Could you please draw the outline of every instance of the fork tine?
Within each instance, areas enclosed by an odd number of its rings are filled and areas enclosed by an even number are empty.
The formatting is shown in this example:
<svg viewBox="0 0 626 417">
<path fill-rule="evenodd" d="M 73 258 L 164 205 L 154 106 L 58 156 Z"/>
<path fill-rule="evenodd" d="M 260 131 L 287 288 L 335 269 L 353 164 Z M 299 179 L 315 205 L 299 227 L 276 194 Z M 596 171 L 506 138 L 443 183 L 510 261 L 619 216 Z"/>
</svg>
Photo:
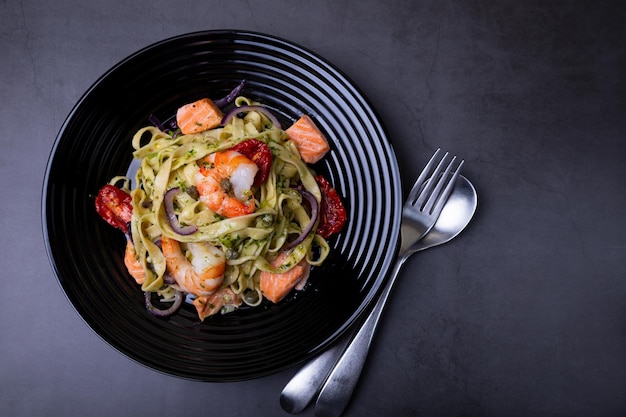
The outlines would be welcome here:
<svg viewBox="0 0 626 417">
<path fill-rule="evenodd" d="M 450 195 L 460 173 L 461 168 L 464 164 L 464 160 L 461 160 L 454 173 L 447 183 L 446 187 L 440 194 L 440 190 L 448 177 L 449 177 L 449 172 L 454 161 L 455 157 L 442 177 L 438 182 L 437 190 L 433 194 L 429 200 L 425 209 L 429 213 L 436 216 L 441 212 Z"/>
<path fill-rule="evenodd" d="M 442 175 L 444 160 L 443 158 L 441 162 L 431 177 L 428 189 L 425 189 L 420 196 L 418 202 L 423 211 L 430 214 L 433 207 L 439 196 L 444 185 L 448 180 L 451 169 L 457 158 L 453 156 L 451 161 L 448 163 Z"/>
<path fill-rule="evenodd" d="M 414 184 L 411 190 L 407 199 L 407 204 L 408 202 L 411 206 L 417 198 L 421 188 L 423 184 L 429 176 L 429 172 L 436 163 L 437 157 L 441 150 L 442 149 L 438 148 L 433 155 L 425 167 L 420 174 L 418 178 Z"/>
<path fill-rule="evenodd" d="M 434 194 L 438 193 L 441 187 L 437 188 L 439 181 L 438 179 L 444 167 L 444 162 L 448 156 L 448 152 L 446 152 L 435 169 L 432 173 L 428 182 L 421 192 L 414 205 L 421 210 L 423 210 L 428 198 Z M 446 171 L 449 172 L 450 166 L 449 164 Z M 454 162 L 454 157 L 451 163 Z"/>
</svg>

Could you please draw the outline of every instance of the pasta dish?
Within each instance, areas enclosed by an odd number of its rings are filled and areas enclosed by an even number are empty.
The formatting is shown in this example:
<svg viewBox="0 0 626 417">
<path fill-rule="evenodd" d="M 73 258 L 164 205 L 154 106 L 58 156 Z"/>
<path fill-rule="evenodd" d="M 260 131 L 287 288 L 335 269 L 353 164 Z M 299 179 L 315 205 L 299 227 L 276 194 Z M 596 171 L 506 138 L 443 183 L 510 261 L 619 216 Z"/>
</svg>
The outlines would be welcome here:
<svg viewBox="0 0 626 417">
<path fill-rule="evenodd" d="M 169 129 L 157 122 L 136 132 L 132 138 L 133 156 L 139 163 L 134 179 L 121 176 L 115 177 L 101 189 L 96 200 L 96 210 L 107 222 L 123 231 L 127 237 L 125 264 L 129 273 L 146 294 L 146 306 L 153 314 L 164 316 L 174 313 L 186 299 L 194 305 L 201 320 L 217 313 L 228 313 L 243 305 L 258 306 L 266 300 L 276 304 L 295 288 L 304 288 L 311 267 L 322 264 L 330 252 L 328 238 L 341 230 L 347 218 L 345 209 L 337 193 L 323 177 L 315 173 L 311 165 L 323 158 L 329 149 L 328 143 L 311 118 L 304 115 L 286 130 L 267 107 L 238 94 L 243 83 L 226 98 L 215 101 L 204 99 L 181 107 L 178 111 L 175 126 Z M 155 307 L 154 297 L 167 308 Z"/>
</svg>

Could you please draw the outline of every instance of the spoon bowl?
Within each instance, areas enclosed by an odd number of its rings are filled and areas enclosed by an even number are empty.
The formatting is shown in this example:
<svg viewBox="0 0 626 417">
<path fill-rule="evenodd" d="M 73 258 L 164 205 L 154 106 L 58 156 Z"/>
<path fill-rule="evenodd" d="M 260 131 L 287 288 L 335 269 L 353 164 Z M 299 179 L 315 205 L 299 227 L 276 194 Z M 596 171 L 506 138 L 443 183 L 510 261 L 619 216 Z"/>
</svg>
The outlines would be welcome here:
<svg viewBox="0 0 626 417">
<path fill-rule="evenodd" d="M 433 228 L 414 246 L 419 251 L 440 245 L 449 241 L 458 235 L 470 222 L 476 210 L 478 202 L 477 193 L 472 183 L 466 177 L 459 175 L 453 190 Z"/>
</svg>

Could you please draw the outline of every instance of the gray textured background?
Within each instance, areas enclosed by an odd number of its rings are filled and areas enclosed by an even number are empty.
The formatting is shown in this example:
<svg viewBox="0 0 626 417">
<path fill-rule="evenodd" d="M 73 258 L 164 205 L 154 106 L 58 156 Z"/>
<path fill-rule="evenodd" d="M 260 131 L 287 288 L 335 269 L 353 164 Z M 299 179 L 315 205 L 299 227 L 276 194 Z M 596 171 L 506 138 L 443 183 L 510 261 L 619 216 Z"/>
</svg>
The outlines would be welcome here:
<svg viewBox="0 0 626 417">
<path fill-rule="evenodd" d="M 626 7 L 623 2 L 467 1 L 188 1 L 153 1 L 3 0 L 0 4 L 0 143 L 2 301 L 0 305 L 0 416 L 282 416 L 277 395 L 297 367 L 260 380 L 223 384 L 198 383 L 165 376 L 135 363 L 105 344 L 76 314 L 57 283 L 47 258 L 41 230 L 40 201 L 45 166 L 58 129 L 82 93 L 114 64 L 139 49 L 170 36 L 207 29 L 245 29 L 281 36 L 319 53 L 344 71 L 370 99 L 386 126 L 398 158 L 406 190 L 436 146 L 448 149 L 466 158 L 465 172 L 480 192 L 480 208 L 470 228 L 451 244 L 416 255 L 405 266 L 383 321 L 361 381 L 346 416 L 614 416 L 626 414 L 626 244 L 624 207 L 626 202 Z"/>
</svg>

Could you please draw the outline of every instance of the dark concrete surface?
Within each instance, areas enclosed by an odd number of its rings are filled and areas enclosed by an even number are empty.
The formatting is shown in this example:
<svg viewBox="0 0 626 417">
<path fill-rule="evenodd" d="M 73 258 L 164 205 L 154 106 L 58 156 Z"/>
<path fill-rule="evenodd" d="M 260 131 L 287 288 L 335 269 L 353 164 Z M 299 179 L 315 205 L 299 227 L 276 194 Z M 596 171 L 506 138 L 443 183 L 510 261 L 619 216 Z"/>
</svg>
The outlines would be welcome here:
<svg viewBox="0 0 626 417">
<path fill-rule="evenodd" d="M 114 64 L 142 47 L 177 34 L 207 29 L 245 29 L 281 36 L 319 53 L 347 74 L 373 103 L 389 133 L 407 189 L 436 146 L 447 149 L 467 159 L 464 174 L 473 181 L 480 195 L 479 210 L 470 227 L 452 243 L 414 256 L 403 269 L 347 416 L 626 416 L 626 188 L 626 7 L 623 2 L 541 1 L 238 1 L 147 1 L 7 0 L 0 2 L 0 141 L 2 299 L 0 303 L 0 416 L 282 416 L 277 395 L 298 367 L 265 378 L 241 383 L 199 383 L 163 375 L 135 363 L 108 346 L 81 320 L 65 297 L 47 260 L 41 229 L 40 202 L 44 169 L 57 132 L 81 94 Z M 303 415 L 315 415 L 311 407 Z"/>
</svg>

